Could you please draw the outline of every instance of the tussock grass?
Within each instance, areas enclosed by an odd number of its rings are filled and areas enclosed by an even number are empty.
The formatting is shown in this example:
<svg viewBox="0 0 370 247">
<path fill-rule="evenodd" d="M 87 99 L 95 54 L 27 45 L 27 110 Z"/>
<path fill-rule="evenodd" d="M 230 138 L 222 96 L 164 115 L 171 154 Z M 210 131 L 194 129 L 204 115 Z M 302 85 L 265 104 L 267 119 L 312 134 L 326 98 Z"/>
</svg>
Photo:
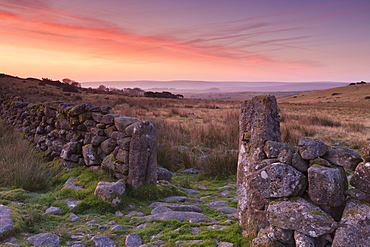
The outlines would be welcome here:
<svg viewBox="0 0 370 247">
<path fill-rule="evenodd" d="M 21 139 L 20 134 L 9 127 L 6 126 L 0 121 L 0 171 L 1 169 L 0 178 L 0 186 L 7 187 L 13 187 L 20 188 L 31 191 L 44 190 L 49 188 L 51 184 L 51 179 L 57 171 L 47 164 L 43 158 L 32 153 L 32 149 L 27 140 Z"/>
</svg>

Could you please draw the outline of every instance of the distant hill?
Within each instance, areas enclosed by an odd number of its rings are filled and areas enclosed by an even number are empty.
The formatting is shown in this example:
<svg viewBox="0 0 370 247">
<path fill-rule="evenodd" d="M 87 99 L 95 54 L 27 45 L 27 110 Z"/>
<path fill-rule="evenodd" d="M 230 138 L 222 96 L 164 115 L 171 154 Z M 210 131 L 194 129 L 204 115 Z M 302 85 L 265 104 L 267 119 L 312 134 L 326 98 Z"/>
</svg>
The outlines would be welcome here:
<svg viewBox="0 0 370 247">
<path fill-rule="evenodd" d="M 304 93 L 279 99 L 279 103 L 291 103 L 304 104 L 317 103 L 352 102 L 368 102 L 370 106 L 370 83 L 366 84 L 362 84 L 350 85 L 317 91 L 309 92 Z"/>
<path fill-rule="evenodd" d="M 97 87 L 100 85 L 104 85 L 108 87 L 125 88 L 139 87 L 147 91 L 170 91 L 174 93 L 179 93 L 183 94 L 188 93 L 206 93 L 241 92 L 249 91 L 250 92 L 280 92 L 303 91 L 321 90 L 324 89 L 348 85 L 348 83 L 342 82 L 257 82 L 223 81 L 197 81 L 187 80 L 165 81 L 158 81 L 145 80 L 141 81 L 109 81 L 87 82 L 82 82 L 83 87 Z"/>
</svg>

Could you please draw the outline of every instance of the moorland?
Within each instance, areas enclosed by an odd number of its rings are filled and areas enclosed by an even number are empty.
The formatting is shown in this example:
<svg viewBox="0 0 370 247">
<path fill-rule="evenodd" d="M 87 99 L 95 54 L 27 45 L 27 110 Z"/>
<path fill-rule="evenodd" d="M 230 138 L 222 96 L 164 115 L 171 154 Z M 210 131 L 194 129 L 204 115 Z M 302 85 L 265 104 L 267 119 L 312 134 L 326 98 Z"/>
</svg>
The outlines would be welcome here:
<svg viewBox="0 0 370 247">
<path fill-rule="evenodd" d="M 216 213 L 204 204 L 200 206 L 209 217 L 220 225 L 229 226 L 225 229 L 213 230 L 207 228 L 212 223 L 166 222 L 146 222 L 147 226 L 142 229 L 134 228 L 145 223 L 118 216 L 114 213 L 120 211 L 125 215 L 134 210 L 147 214 L 152 209 L 146 208 L 150 203 L 169 195 L 163 191 L 143 190 L 125 196 L 122 204 L 115 209 L 99 201 L 92 195 L 98 181 L 114 181 L 105 174 L 96 174 L 89 169 L 77 168 L 62 168 L 58 166 L 58 160 L 47 161 L 40 152 L 35 154 L 29 143 L 21 138 L 21 133 L 17 133 L 1 123 L 0 146 L 0 168 L 4 171 L 0 176 L 0 204 L 9 205 L 15 213 L 15 228 L 5 235 L 0 235 L 3 240 L 14 235 L 21 246 L 29 246 L 29 242 L 25 242 L 26 237 L 40 232 L 52 232 L 61 237 L 63 245 L 73 240 L 72 236 L 83 236 L 76 239 L 88 246 L 93 244 L 89 236 L 100 234 L 108 234 L 121 247 L 124 241 L 124 236 L 132 232 L 138 233 L 146 243 L 159 239 L 165 240 L 165 246 L 175 246 L 176 240 L 201 239 L 206 241 L 195 246 L 217 246 L 214 239 L 231 243 L 237 246 L 250 246 L 250 240 L 241 238 L 236 219 L 228 219 L 226 214 Z M 174 188 L 171 195 L 185 195 L 183 188 L 197 189 L 199 193 L 188 197 L 198 199 L 202 198 L 207 203 L 217 200 L 227 200 L 230 206 L 236 206 L 235 189 L 230 189 L 230 195 L 222 197 L 218 188 L 226 185 L 235 187 L 237 162 L 239 109 L 242 101 L 228 94 L 229 100 L 209 99 L 156 99 L 88 88 L 57 84 L 50 80 L 28 79 L 9 76 L 2 74 L 0 78 L 0 90 L 22 97 L 24 101 L 33 103 L 54 101 L 74 103 L 91 103 L 97 106 L 110 105 L 116 114 L 136 117 L 142 120 L 152 120 L 156 122 L 159 146 L 158 153 L 158 165 L 178 174 L 171 181 Z M 285 95 L 277 93 L 281 119 L 282 141 L 294 146 L 302 136 L 323 141 L 328 144 L 352 149 L 359 152 L 370 134 L 370 113 L 368 109 L 370 102 L 370 84 L 358 84 L 324 90 Z M 83 218 L 83 223 L 72 223 L 68 218 L 71 213 L 64 200 L 72 195 L 82 201 L 72 212 Z M 76 192 L 62 186 L 70 176 L 76 177 L 85 190 Z M 62 208 L 63 214 L 43 216 L 44 211 L 50 206 L 58 206 Z M 97 227 L 114 221 L 123 226 L 122 230 L 114 232 L 109 228 Z M 184 175 L 179 172 L 189 168 L 196 168 L 202 171 L 197 175 Z M 193 228 L 201 229 L 201 235 L 192 235 Z M 95 220 L 95 228 L 85 226 L 90 220 Z M 255 93 L 244 93 L 245 100 L 253 97 Z M 161 238 L 149 238 L 162 232 Z M 41 186 L 31 187 L 37 181 Z M 11 202 L 20 202 L 21 206 Z"/>
</svg>

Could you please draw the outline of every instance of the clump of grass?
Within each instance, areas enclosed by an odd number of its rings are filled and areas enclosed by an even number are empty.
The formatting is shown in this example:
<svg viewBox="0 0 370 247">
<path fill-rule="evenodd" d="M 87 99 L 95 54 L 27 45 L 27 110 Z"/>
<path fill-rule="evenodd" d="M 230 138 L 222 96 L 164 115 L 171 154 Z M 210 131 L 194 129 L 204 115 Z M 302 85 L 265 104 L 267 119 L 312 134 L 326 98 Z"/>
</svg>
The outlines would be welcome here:
<svg viewBox="0 0 370 247">
<path fill-rule="evenodd" d="M 56 171 L 49 165 L 45 164 L 45 160 L 43 158 L 32 153 L 32 148 L 26 140 L 20 138 L 20 134 L 9 127 L 0 122 L 0 171 L 1 169 L 0 178 L 0 186 L 21 188 L 25 190 L 32 191 L 44 190 L 49 188 L 51 184 L 51 178 L 55 175 Z"/>
<path fill-rule="evenodd" d="M 205 161 L 201 166 L 201 170 L 203 175 L 206 176 L 220 178 L 226 178 L 231 175 L 236 174 L 237 170 L 237 164 L 238 158 L 237 153 L 233 152 L 227 153 L 216 150 L 216 151 L 212 152 L 205 160 Z"/>
</svg>

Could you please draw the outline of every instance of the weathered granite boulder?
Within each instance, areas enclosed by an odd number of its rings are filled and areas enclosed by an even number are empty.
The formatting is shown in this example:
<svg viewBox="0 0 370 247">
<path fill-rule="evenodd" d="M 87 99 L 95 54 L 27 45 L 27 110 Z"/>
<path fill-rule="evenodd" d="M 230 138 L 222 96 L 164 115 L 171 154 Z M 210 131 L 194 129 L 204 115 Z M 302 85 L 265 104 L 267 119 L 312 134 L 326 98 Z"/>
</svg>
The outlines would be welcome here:
<svg viewBox="0 0 370 247">
<path fill-rule="evenodd" d="M 110 113 L 108 114 L 103 115 L 101 121 L 99 122 L 106 124 L 114 124 L 114 118 L 119 117 L 119 115 Z"/>
<path fill-rule="evenodd" d="M 332 146 L 334 147 L 330 147 L 322 157 L 327 160 L 331 163 L 338 166 L 341 166 L 350 170 L 355 170 L 356 166 L 361 162 L 362 162 L 362 159 L 360 154 L 352 150 L 346 149 L 347 148 L 336 147 Z"/>
<path fill-rule="evenodd" d="M 108 139 L 102 142 L 100 146 L 101 146 L 102 151 L 106 154 L 110 154 L 117 146 L 117 144 L 116 140 L 115 140 L 111 138 Z"/>
<path fill-rule="evenodd" d="M 26 239 L 26 241 L 30 241 L 35 246 L 59 246 L 60 242 L 60 240 L 59 236 L 56 235 L 51 233 L 42 233 L 33 236 Z"/>
<path fill-rule="evenodd" d="M 332 247 L 353 246 L 369 246 L 370 240 L 370 205 L 367 203 L 352 199 L 348 200 L 341 220 L 338 228 L 335 234 L 333 242 Z"/>
<path fill-rule="evenodd" d="M 101 164 L 102 160 L 97 151 L 97 147 L 96 147 L 91 144 L 87 144 L 89 145 L 84 145 L 82 148 L 82 152 L 84 159 L 85 165 L 88 166 L 96 166 Z"/>
<path fill-rule="evenodd" d="M 195 212 L 183 212 L 175 211 L 171 211 L 169 212 L 159 213 L 157 214 L 140 217 L 133 217 L 133 219 L 148 221 L 153 220 L 151 219 L 170 220 L 177 220 L 182 222 L 183 221 L 190 219 L 205 219 L 209 217 L 201 213 Z"/>
<path fill-rule="evenodd" d="M 91 239 L 95 244 L 95 246 L 100 247 L 115 247 L 117 246 L 111 238 L 107 235 L 97 235 L 91 238 Z"/>
<path fill-rule="evenodd" d="M 294 233 L 295 247 L 323 247 L 327 245 L 328 241 L 323 237 L 313 238 L 315 237 L 308 236 L 298 231 L 295 231 Z"/>
<path fill-rule="evenodd" d="M 370 203 L 370 193 L 366 193 L 356 188 L 352 188 L 346 191 L 345 190 L 345 195 L 346 195 L 354 199 L 355 199 L 368 203 Z"/>
<path fill-rule="evenodd" d="M 286 150 L 292 150 L 292 148 L 287 144 L 282 142 L 278 142 L 269 140 L 265 143 L 264 147 L 264 151 L 269 159 L 272 158 L 277 158 L 281 152 L 281 151 Z"/>
<path fill-rule="evenodd" d="M 348 187 L 345 171 L 341 167 L 333 168 L 317 165 L 312 165 L 308 170 L 308 180 L 309 186 L 308 193 L 312 201 L 317 204 L 322 205 L 333 207 L 338 207 L 345 204 L 345 197 L 344 192 Z"/>
<path fill-rule="evenodd" d="M 121 202 L 121 195 L 125 192 L 126 188 L 125 180 L 121 179 L 116 182 L 99 182 L 95 190 L 94 194 L 100 199 L 107 201 L 112 205 L 114 206 L 119 205 L 117 204 Z"/>
<path fill-rule="evenodd" d="M 252 191 L 259 191 L 259 192 L 263 198 L 274 198 L 285 197 L 298 196 L 302 195 L 306 188 L 307 184 L 306 176 L 291 166 L 287 165 L 283 163 L 274 163 L 256 172 L 249 175 L 247 180 L 248 188 Z"/>
<path fill-rule="evenodd" d="M 292 159 L 292 163 L 291 163 L 293 167 L 302 172 L 307 172 L 308 166 L 309 168 L 309 161 L 303 159 L 299 153 L 294 153 Z"/>
<path fill-rule="evenodd" d="M 258 193 L 249 193 L 249 185 L 247 181 L 247 177 L 250 172 L 257 171 L 261 161 L 267 158 L 263 148 L 267 141 L 281 142 L 280 121 L 279 110 L 277 106 L 276 98 L 273 96 L 257 96 L 250 100 L 246 101 L 242 104 L 239 125 L 239 149 L 237 176 L 238 190 L 237 188 L 238 198 L 238 214 L 241 227 L 246 231 L 244 235 L 254 234 L 259 227 L 264 227 L 266 223 L 261 223 L 266 216 L 265 212 L 259 210 L 267 205 L 267 200 L 260 197 Z M 256 197 L 260 198 L 257 208 L 253 207 L 252 203 Z"/>
<path fill-rule="evenodd" d="M 165 168 L 163 168 L 157 167 L 157 179 L 160 180 L 171 180 L 171 179 L 173 175 L 170 171 Z"/>
<path fill-rule="evenodd" d="M 278 160 L 279 161 L 286 164 L 291 165 L 292 163 L 293 158 L 294 154 L 294 150 L 292 148 L 290 149 L 285 149 L 280 152 L 277 158 Z"/>
<path fill-rule="evenodd" d="M 81 150 L 82 152 L 81 144 L 77 142 L 69 142 L 64 145 L 62 150 L 61 151 L 60 157 L 65 160 L 74 162 L 78 162 L 80 157 L 81 157 Z"/>
<path fill-rule="evenodd" d="M 370 162 L 362 162 L 357 166 L 355 171 L 350 181 L 350 184 L 358 189 L 359 189 L 367 193 L 370 193 Z"/>
<path fill-rule="evenodd" d="M 14 224 L 13 220 L 12 219 L 12 214 L 11 210 L 8 206 L 2 205 L 0 205 L 0 234 L 1 234 L 12 229 Z"/>
<path fill-rule="evenodd" d="M 309 138 L 301 138 L 299 141 L 298 146 L 299 154 L 300 152 L 302 158 L 308 160 L 314 159 L 321 156 L 325 154 L 329 147 L 324 143 L 321 141 L 316 141 Z"/>
<path fill-rule="evenodd" d="M 286 229 L 291 230 L 299 231 L 304 234 L 313 237 L 318 237 L 324 234 L 333 232 L 337 229 L 337 224 L 333 218 L 322 210 L 320 207 L 301 198 L 293 198 L 288 200 L 279 200 L 271 202 L 267 209 L 268 215 L 268 219 L 271 225 Z"/>
<path fill-rule="evenodd" d="M 121 116 L 119 117 L 114 118 L 114 123 L 117 129 L 118 130 L 124 132 L 126 128 L 127 127 L 132 124 L 141 120 L 138 119 L 133 117 Z"/>
<path fill-rule="evenodd" d="M 130 143 L 129 164 L 128 184 L 134 188 L 138 188 L 144 184 L 156 184 L 157 180 L 157 143 L 155 123 L 152 121 L 146 121 L 144 122 L 136 122 L 140 124 L 138 124 L 133 131 L 132 138 Z"/>
<path fill-rule="evenodd" d="M 362 158 L 364 162 L 370 162 L 370 141 L 368 141 L 364 146 L 362 149 Z"/>
</svg>

